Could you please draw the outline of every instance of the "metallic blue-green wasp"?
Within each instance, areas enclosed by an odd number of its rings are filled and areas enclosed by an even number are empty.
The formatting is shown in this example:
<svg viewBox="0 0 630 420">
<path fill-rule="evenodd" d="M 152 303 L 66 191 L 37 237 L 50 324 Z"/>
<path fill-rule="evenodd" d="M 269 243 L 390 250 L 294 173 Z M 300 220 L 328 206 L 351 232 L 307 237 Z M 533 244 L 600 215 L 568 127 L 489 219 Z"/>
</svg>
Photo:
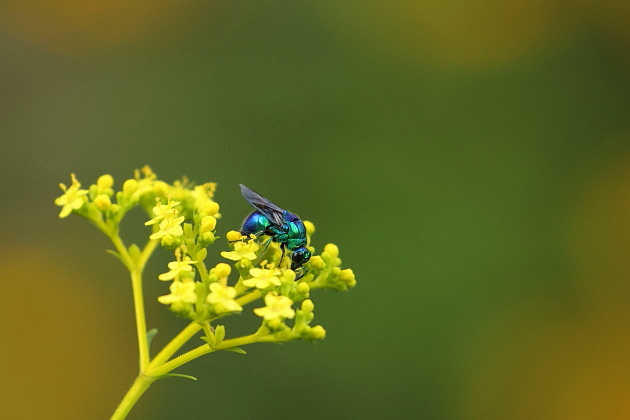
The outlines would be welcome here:
<svg viewBox="0 0 630 420">
<path fill-rule="evenodd" d="M 311 257 L 311 252 L 306 248 L 307 242 L 306 229 L 301 219 L 296 215 L 281 208 L 244 185 L 240 184 L 242 196 L 256 209 L 247 216 L 243 222 L 240 233 L 248 236 L 252 234 L 256 236 L 265 235 L 269 236 L 271 241 L 279 243 L 283 253 L 284 258 L 285 248 L 292 252 L 291 257 L 291 268 L 298 274 L 296 280 L 305 275 L 308 269 L 302 266 L 307 263 Z"/>
</svg>

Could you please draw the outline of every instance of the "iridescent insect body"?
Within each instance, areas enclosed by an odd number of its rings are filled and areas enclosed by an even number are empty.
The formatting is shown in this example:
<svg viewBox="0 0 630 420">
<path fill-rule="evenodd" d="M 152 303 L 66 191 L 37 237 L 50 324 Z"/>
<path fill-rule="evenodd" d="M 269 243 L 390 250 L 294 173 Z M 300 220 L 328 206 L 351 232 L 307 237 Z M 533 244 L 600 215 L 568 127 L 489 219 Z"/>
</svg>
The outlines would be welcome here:
<svg viewBox="0 0 630 420">
<path fill-rule="evenodd" d="M 242 196 L 256 209 L 243 220 L 241 235 L 268 235 L 270 239 L 267 244 L 271 241 L 279 243 L 284 256 L 285 248 L 292 252 L 291 257 L 291 269 L 297 272 L 297 279 L 305 275 L 308 270 L 303 265 L 307 263 L 311 256 L 311 252 L 306 248 L 307 242 L 306 229 L 301 219 L 296 215 L 281 208 L 244 185 L 240 184 Z"/>
</svg>

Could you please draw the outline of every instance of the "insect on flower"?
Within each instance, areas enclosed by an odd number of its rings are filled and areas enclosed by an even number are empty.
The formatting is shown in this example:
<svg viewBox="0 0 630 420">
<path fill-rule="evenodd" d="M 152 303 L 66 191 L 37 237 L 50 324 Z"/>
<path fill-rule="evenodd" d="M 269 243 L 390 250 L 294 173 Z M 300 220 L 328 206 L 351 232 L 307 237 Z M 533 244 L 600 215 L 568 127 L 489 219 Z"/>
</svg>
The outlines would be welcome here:
<svg viewBox="0 0 630 420">
<path fill-rule="evenodd" d="M 248 236 L 252 234 L 256 236 L 265 235 L 270 237 L 266 245 L 273 241 L 279 243 L 282 250 L 282 261 L 286 249 L 292 252 L 291 257 L 291 269 L 297 272 L 296 280 L 305 275 L 308 269 L 302 266 L 307 263 L 311 257 L 311 253 L 306 247 L 307 242 L 306 229 L 301 219 L 296 215 L 281 208 L 244 185 L 240 184 L 242 196 L 256 209 L 243 220 L 241 234 Z"/>
</svg>

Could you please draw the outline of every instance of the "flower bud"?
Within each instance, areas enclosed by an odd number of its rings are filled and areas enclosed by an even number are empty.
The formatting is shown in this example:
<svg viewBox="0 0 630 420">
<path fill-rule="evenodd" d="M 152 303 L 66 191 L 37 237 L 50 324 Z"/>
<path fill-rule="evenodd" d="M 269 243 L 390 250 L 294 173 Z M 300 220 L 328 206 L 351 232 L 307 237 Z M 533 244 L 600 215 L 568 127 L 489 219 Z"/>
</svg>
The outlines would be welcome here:
<svg viewBox="0 0 630 420">
<path fill-rule="evenodd" d="M 326 335 L 326 331 L 325 330 L 321 325 L 313 326 L 310 330 L 310 335 L 312 339 L 324 339 Z"/>
<path fill-rule="evenodd" d="M 309 268 L 313 269 L 314 270 L 322 270 L 324 269 L 326 265 L 321 256 L 317 255 L 315 255 L 310 259 L 309 264 Z"/>
<path fill-rule="evenodd" d="M 213 232 L 204 232 L 203 234 L 202 232 L 201 238 L 202 242 L 206 244 L 212 244 L 216 239 L 216 238 Z"/>
<path fill-rule="evenodd" d="M 102 211 L 106 211 L 110 209 L 112 204 L 110 199 L 108 195 L 104 194 L 100 194 L 94 199 L 94 203 L 98 209 Z"/>
<path fill-rule="evenodd" d="M 324 247 L 324 251 L 323 252 L 327 253 L 332 259 L 337 258 L 339 253 L 339 250 L 337 246 L 333 244 L 328 244 Z"/>
<path fill-rule="evenodd" d="M 212 216 L 219 212 L 219 204 L 213 201 L 206 201 L 201 207 L 200 212 L 210 216 Z"/>
<path fill-rule="evenodd" d="M 216 220 L 213 216 L 205 216 L 201 221 L 201 231 L 202 233 L 211 231 L 215 229 L 217 221 Z"/>
<path fill-rule="evenodd" d="M 352 269 L 343 269 L 339 274 L 339 279 L 346 284 L 348 288 L 352 288 L 356 285 L 356 281 L 355 276 Z"/>
<path fill-rule="evenodd" d="M 229 243 L 230 242 L 240 241 L 242 237 L 241 233 L 237 231 L 232 230 L 232 231 L 227 232 L 226 237 Z"/>
<path fill-rule="evenodd" d="M 285 280 L 290 283 L 291 282 L 295 281 L 296 275 L 296 273 L 292 270 L 289 269 L 284 271 L 283 276 Z"/>
<path fill-rule="evenodd" d="M 170 234 L 167 234 L 161 237 L 161 246 L 166 248 L 168 249 L 172 249 L 178 246 L 180 244 L 179 243 L 174 236 Z"/>
<path fill-rule="evenodd" d="M 278 332 L 283 330 L 287 328 L 284 322 L 281 318 L 272 318 L 274 319 L 265 320 L 265 322 L 264 322 L 269 330 L 273 332 Z"/>
<path fill-rule="evenodd" d="M 313 223 L 307 220 L 304 220 L 303 223 L 305 227 L 307 235 L 310 236 L 315 232 L 315 227 Z"/>
<path fill-rule="evenodd" d="M 171 189 L 170 185 L 162 181 L 156 180 L 153 185 L 153 190 L 156 195 L 161 196 L 167 196 Z"/>
<path fill-rule="evenodd" d="M 313 300 L 307 299 L 302 303 L 302 308 L 301 306 L 302 311 L 307 312 L 312 312 L 314 308 L 314 305 L 312 301 Z"/>
<path fill-rule="evenodd" d="M 217 277 L 218 278 L 223 278 L 228 276 L 231 272 L 231 266 L 225 263 L 218 263 L 214 268 L 214 273 Z"/>
<path fill-rule="evenodd" d="M 298 284 L 296 290 L 298 294 L 303 295 L 308 295 L 308 294 L 310 291 L 310 286 L 306 283 L 302 282 Z"/>
<path fill-rule="evenodd" d="M 107 174 L 100 176 L 97 181 L 97 191 L 100 193 L 105 193 L 109 189 L 111 193 L 111 188 L 114 184 L 114 180 L 112 176 L 108 174 Z"/>
<path fill-rule="evenodd" d="M 138 182 L 134 179 L 127 179 L 123 184 L 122 190 L 124 194 L 124 195 L 129 196 L 136 192 L 138 188 Z"/>
<path fill-rule="evenodd" d="M 191 305 L 188 303 L 177 301 L 178 302 L 173 302 L 170 306 L 171 311 L 182 315 L 186 315 L 190 310 Z"/>
</svg>

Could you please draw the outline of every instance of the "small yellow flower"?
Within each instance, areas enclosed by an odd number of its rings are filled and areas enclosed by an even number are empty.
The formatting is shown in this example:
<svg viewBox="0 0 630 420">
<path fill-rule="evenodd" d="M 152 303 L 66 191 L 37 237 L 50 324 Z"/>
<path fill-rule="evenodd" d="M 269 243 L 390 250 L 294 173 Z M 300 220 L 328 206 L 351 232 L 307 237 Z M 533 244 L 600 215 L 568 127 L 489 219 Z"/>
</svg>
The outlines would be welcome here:
<svg viewBox="0 0 630 420">
<path fill-rule="evenodd" d="M 145 225 L 152 225 L 156 223 L 160 222 L 166 219 L 172 219 L 178 217 L 179 213 L 175 206 L 179 205 L 180 203 L 169 198 L 167 204 L 161 204 L 160 199 L 158 198 L 155 200 L 157 201 L 156 206 L 154 206 L 152 210 L 156 217 L 146 222 L 145 221 Z"/>
<path fill-rule="evenodd" d="M 159 239 L 166 236 L 170 236 L 174 238 L 179 237 L 183 235 L 183 229 L 181 225 L 185 218 L 182 215 L 181 217 L 170 219 L 166 219 L 160 222 L 160 230 L 156 232 L 148 237 L 152 240 Z"/>
<path fill-rule="evenodd" d="M 259 248 L 259 245 L 255 241 L 251 240 L 246 243 L 242 242 L 236 242 L 234 246 L 234 251 L 225 252 L 227 251 L 221 252 L 221 256 L 227 259 L 235 261 L 239 261 L 242 259 L 246 259 L 251 261 L 256 259 L 257 257 L 255 253 Z"/>
<path fill-rule="evenodd" d="M 88 194 L 88 190 L 80 189 L 81 185 L 76 178 L 75 174 L 71 174 L 72 185 L 68 187 L 64 184 L 60 184 L 60 188 L 64 191 L 64 194 L 55 200 L 55 204 L 63 207 L 58 217 L 63 218 L 68 216 L 72 211 L 80 209 L 87 200 L 83 197 Z"/>
<path fill-rule="evenodd" d="M 153 191 L 157 176 L 151 169 L 148 165 L 139 170 L 134 170 L 134 177 L 137 182 L 135 191 L 131 193 L 139 197 L 148 192 Z"/>
<path fill-rule="evenodd" d="M 243 281 L 243 285 L 247 287 L 254 287 L 260 289 L 264 289 L 272 285 L 277 286 L 281 285 L 280 277 L 281 273 L 279 269 L 275 268 L 273 269 L 269 269 L 253 268 L 249 270 L 252 278 Z"/>
<path fill-rule="evenodd" d="M 181 225 L 184 221 L 185 217 L 180 215 L 179 211 L 174 207 L 180 203 L 169 199 L 166 205 L 161 204 L 158 197 L 156 206 L 153 208 L 153 212 L 156 216 L 156 217 L 146 222 L 145 225 L 151 225 L 159 222 L 159 230 L 148 237 L 152 240 L 161 239 L 164 246 L 165 239 L 169 239 L 165 242 L 173 242 L 174 238 L 182 237 L 183 233 L 183 229 Z"/>
<path fill-rule="evenodd" d="M 236 291 L 234 287 L 230 287 L 216 281 L 215 283 L 211 283 L 209 287 L 211 291 L 207 298 L 208 303 L 214 305 L 214 309 L 217 314 L 232 312 L 238 312 L 242 311 L 242 306 L 235 301 Z"/>
<path fill-rule="evenodd" d="M 192 261 L 188 255 L 185 255 L 182 260 L 181 253 L 182 255 L 181 248 L 177 248 L 175 253 L 177 260 L 168 263 L 168 267 L 170 271 L 159 275 L 158 278 L 163 281 L 172 280 L 179 280 L 183 277 L 190 277 L 193 271 L 192 263 L 193 264 L 197 263 L 197 261 Z"/>
<path fill-rule="evenodd" d="M 259 316 L 264 318 L 265 320 L 282 319 L 286 318 L 290 319 L 295 316 L 295 312 L 291 307 L 293 303 L 291 299 L 285 296 L 279 296 L 274 292 L 269 292 L 265 297 L 265 307 L 254 309 L 254 313 Z"/>
<path fill-rule="evenodd" d="M 156 178 L 156 176 L 149 165 L 146 165 L 142 167 L 139 172 L 140 172 L 143 174 L 145 178 L 154 179 Z"/>
<path fill-rule="evenodd" d="M 176 281 L 170 285 L 169 289 L 171 294 L 158 297 L 158 302 L 165 304 L 171 304 L 180 302 L 183 303 L 195 303 L 197 299 L 195 291 L 195 281 L 186 281 L 182 282 Z"/>
</svg>

